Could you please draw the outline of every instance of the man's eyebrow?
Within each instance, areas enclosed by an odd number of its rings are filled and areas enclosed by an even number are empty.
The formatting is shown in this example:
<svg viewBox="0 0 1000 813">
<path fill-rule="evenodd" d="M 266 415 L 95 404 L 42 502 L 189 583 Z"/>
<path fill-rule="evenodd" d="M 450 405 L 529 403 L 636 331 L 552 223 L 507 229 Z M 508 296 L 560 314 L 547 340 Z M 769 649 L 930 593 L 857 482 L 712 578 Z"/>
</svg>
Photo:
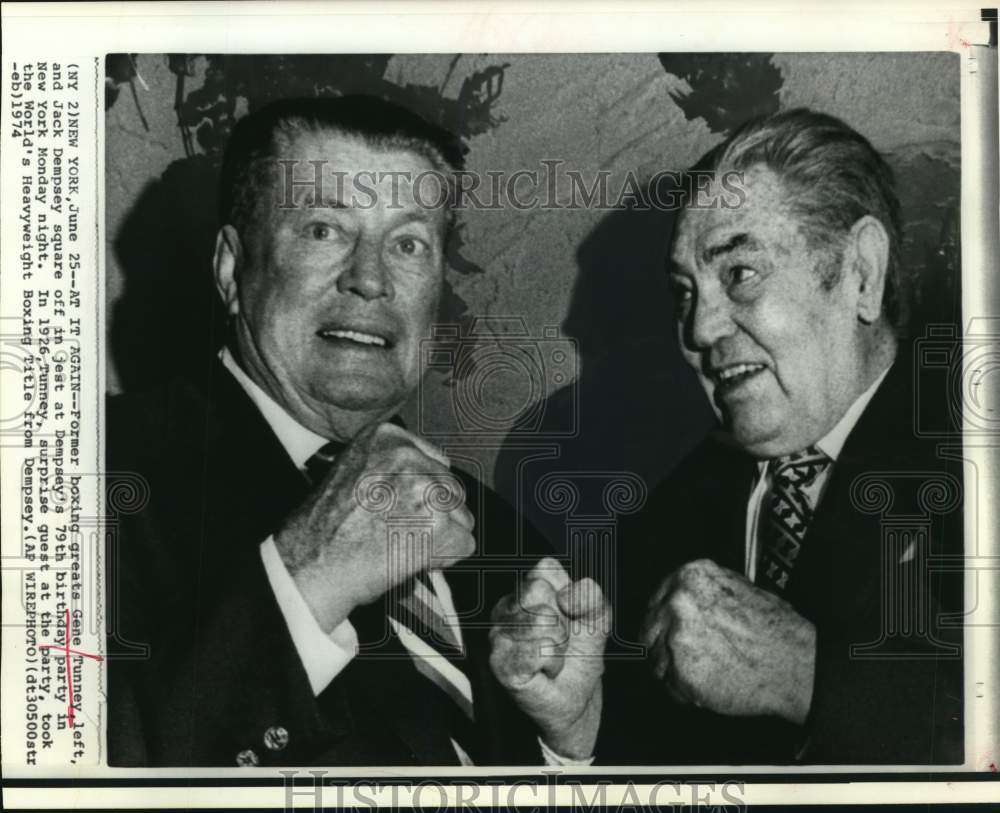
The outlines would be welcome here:
<svg viewBox="0 0 1000 813">
<path fill-rule="evenodd" d="M 736 233 L 723 243 L 706 247 L 702 252 L 702 259 L 704 263 L 709 263 L 721 255 L 729 253 L 741 248 L 746 248 L 752 250 L 756 250 L 760 248 L 758 241 L 746 233 Z"/>
<path fill-rule="evenodd" d="M 421 206 L 420 207 L 404 212 L 396 221 L 391 223 L 391 228 L 396 228 L 400 226 L 415 222 L 430 225 L 434 225 L 438 219 L 435 214 L 433 209 Z"/>
<path fill-rule="evenodd" d="M 317 202 L 312 198 L 310 190 L 304 190 L 300 192 L 296 190 L 295 195 L 290 205 L 282 205 L 281 208 L 307 213 L 323 209 L 344 210 L 350 208 L 348 204 L 343 202 L 332 194 L 326 195 Z"/>
</svg>

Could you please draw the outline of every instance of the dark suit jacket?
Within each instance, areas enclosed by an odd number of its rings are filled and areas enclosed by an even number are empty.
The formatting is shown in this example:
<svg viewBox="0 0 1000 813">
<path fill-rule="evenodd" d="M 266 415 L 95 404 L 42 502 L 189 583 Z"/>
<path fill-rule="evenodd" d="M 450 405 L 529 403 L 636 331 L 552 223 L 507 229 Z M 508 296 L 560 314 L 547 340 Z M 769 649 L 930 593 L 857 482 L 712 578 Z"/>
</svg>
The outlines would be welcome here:
<svg viewBox="0 0 1000 813">
<path fill-rule="evenodd" d="M 942 613 L 961 611 L 961 575 L 941 575 L 942 557 L 962 553 L 961 469 L 957 461 L 940 456 L 935 442 L 917 437 L 914 430 L 913 360 L 906 345 L 848 437 L 828 481 L 794 570 L 787 598 L 818 629 L 815 683 L 811 712 L 804 728 L 773 718 L 732 718 L 674 705 L 653 681 L 641 660 L 611 660 L 607 684 L 607 720 L 598 752 L 604 762 L 749 764 L 812 763 L 955 763 L 963 760 L 961 629 L 956 619 L 943 619 Z M 631 527 L 622 528 L 622 566 L 628 591 L 615 597 L 619 639 L 636 642 L 647 599 L 666 575 L 685 562 L 705 557 L 740 573 L 744 570 L 746 512 L 757 462 L 712 436 L 649 498 L 649 510 Z M 915 544 L 912 558 L 901 563 L 911 542 Z"/>
<path fill-rule="evenodd" d="M 216 364 L 205 389 L 179 380 L 152 394 L 111 398 L 108 415 L 108 503 L 111 532 L 108 550 L 109 758 L 111 765 L 235 766 L 238 753 L 251 749 L 263 765 L 452 765 L 458 762 L 449 740 L 455 709 L 416 669 L 397 641 L 390 641 L 376 658 L 355 658 L 322 695 L 315 699 L 263 569 L 258 547 L 307 493 L 308 486 L 252 402 L 221 364 Z M 535 732 L 493 678 L 488 667 L 489 614 L 496 601 L 537 558 L 539 543 L 529 529 L 519 537 L 516 514 L 478 481 L 456 470 L 476 520 L 477 554 L 446 573 L 462 623 L 468 653 L 466 669 L 473 686 L 477 724 L 462 743 L 470 743 L 479 764 L 540 764 Z M 384 608 L 377 603 L 351 616 L 363 642 L 385 631 Z M 274 751 L 265 744 L 265 733 L 276 726 L 288 732 L 287 746 Z"/>
</svg>

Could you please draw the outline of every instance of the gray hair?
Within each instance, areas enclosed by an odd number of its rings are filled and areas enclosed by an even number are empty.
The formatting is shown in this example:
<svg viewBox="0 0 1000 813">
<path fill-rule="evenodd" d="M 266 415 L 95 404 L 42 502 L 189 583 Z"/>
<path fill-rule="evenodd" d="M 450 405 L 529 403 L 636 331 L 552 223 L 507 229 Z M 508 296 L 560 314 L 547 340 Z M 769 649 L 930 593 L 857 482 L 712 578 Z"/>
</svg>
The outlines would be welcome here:
<svg viewBox="0 0 1000 813">
<path fill-rule="evenodd" d="M 869 215 L 879 220 L 888 235 L 889 249 L 882 309 L 892 327 L 898 327 L 902 314 L 899 290 L 901 227 L 900 208 L 893 171 L 886 161 L 863 136 L 838 118 L 802 107 L 748 120 L 700 160 L 690 172 L 746 171 L 755 165 L 764 165 L 779 175 L 791 194 L 790 206 L 798 218 L 811 248 L 829 248 L 838 261 L 824 268 L 824 285 L 831 287 L 839 280 L 839 260 L 843 237 L 860 218 Z"/>
</svg>

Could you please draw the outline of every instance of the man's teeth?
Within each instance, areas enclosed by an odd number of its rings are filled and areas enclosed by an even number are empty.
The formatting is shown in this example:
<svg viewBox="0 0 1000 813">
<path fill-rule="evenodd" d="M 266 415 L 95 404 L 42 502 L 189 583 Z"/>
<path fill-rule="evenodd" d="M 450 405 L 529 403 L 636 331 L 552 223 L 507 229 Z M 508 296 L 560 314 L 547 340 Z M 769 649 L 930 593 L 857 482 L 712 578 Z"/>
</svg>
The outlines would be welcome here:
<svg viewBox="0 0 1000 813">
<path fill-rule="evenodd" d="M 742 375 L 746 375 L 764 369 L 764 365 L 758 364 L 738 364 L 723 369 L 717 373 L 718 381 L 726 381 Z"/>
<path fill-rule="evenodd" d="M 323 332 L 323 337 L 332 337 L 345 339 L 364 344 L 382 347 L 386 346 L 386 340 L 381 337 L 370 334 L 349 330 L 329 330 Z"/>
</svg>

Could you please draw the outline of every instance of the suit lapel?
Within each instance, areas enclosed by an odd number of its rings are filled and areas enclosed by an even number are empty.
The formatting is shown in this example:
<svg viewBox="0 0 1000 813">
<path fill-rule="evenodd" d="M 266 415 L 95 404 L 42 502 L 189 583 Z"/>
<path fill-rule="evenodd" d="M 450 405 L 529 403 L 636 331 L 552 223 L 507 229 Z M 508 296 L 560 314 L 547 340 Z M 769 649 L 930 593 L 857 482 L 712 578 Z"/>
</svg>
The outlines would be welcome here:
<svg viewBox="0 0 1000 813">
<path fill-rule="evenodd" d="M 208 401 L 211 406 L 208 418 L 208 440 L 206 456 L 206 483 L 215 490 L 206 524 L 232 539 L 253 540 L 258 544 L 279 527 L 286 517 L 306 496 L 308 485 L 285 451 L 262 415 L 230 373 L 219 361 L 214 367 L 208 383 Z"/>
<path fill-rule="evenodd" d="M 804 542 L 789 600 L 813 621 L 844 606 L 843 591 L 846 583 L 856 590 L 861 588 L 853 573 L 878 571 L 880 551 L 877 542 L 881 536 L 871 528 L 878 519 L 860 510 L 850 490 L 859 476 L 873 472 L 887 472 L 897 468 L 900 461 L 894 459 L 894 450 L 900 447 L 895 436 L 907 434 L 909 425 L 905 408 L 908 390 L 905 366 L 898 361 L 878 389 L 847 438 L 830 476 Z M 852 602 L 861 602 L 868 597 L 852 594 Z M 842 592 L 838 601 L 834 590 Z"/>
<path fill-rule="evenodd" d="M 253 402 L 221 362 L 214 366 L 208 382 L 208 401 L 211 406 L 208 417 L 205 483 L 212 496 L 206 501 L 205 541 L 228 540 L 228 544 L 210 553 L 213 562 L 224 560 L 232 544 L 249 541 L 256 546 L 274 532 L 308 494 L 309 486 Z M 434 703 L 427 700 L 428 681 L 417 672 L 407 652 L 393 635 L 383 658 L 356 658 L 330 686 L 321 701 L 328 723 L 332 711 L 339 727 L 346 717 L 349 740 L 382 743 L 373 754 L 377 762 L 396 752 L 408 753 L 416 764 L 455 764 L 456 757 L 442 725 L 441 715 L 433 713 Z M 384 603 L 376 602 L 361 613 L 360 625 L 371 630 L 373 612 L 378 616 L 373 623 L 385 627 Z M 346 732 L 327 727 L 329 735 L 342 739 Z"/>
<path fill-rule="evenodd" d="M 719 531 L 714 536 L 717 542 L 714 558 L 717 563 L 738 573 L 745 573 L 747 507 L 754 484 L 757 467 L 756 461 L 748 456 L 723 446 L 722 453 L 733 458 L 731 462 L 720 462 L 716 468 L 719 480 L 713 492 L 718 499 L 715 503 L 704 507 L 705 514 Z"/>
</svg>

